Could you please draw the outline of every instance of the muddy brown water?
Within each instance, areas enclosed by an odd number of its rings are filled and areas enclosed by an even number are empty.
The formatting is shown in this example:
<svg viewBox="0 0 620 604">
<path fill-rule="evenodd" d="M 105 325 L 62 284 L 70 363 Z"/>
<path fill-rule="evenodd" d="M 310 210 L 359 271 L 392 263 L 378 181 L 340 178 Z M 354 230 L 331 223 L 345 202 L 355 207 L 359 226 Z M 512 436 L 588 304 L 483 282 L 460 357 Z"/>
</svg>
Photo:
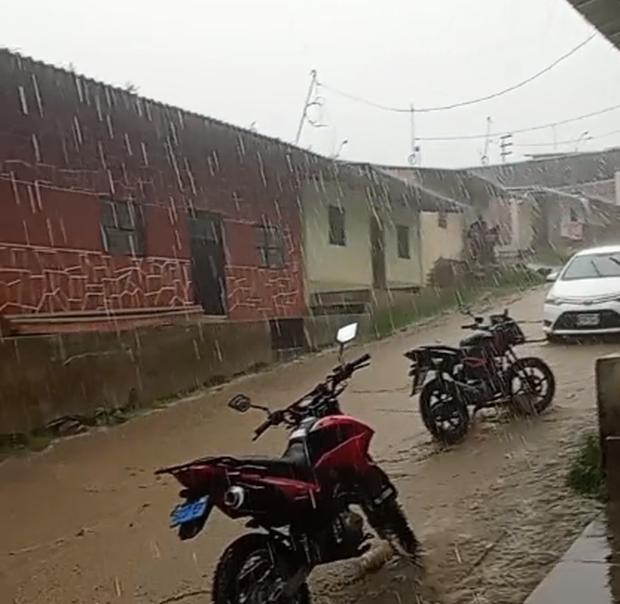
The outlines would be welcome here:
<svg viewBox="0 0 620 604">
<path fill-rule="evenodd" d="M 477 417 L 464 444 L 443 451 L 430 440 L 417 413 L 417 401 L 408 398 L 407 360 L 401 355 L 409 346 L 436 341 L 457 342 L 463 317 L 453 313 L 385 340 L 352 350 L 350 356 L 366 350 L 373 355 L 372 367 L 356 375 L 342 400 L 343 407 L 376 428 L 373 452 L 397 483 L 404 508 L 426 548 L 426 574 L 417 588 L 413 570 L 400 560 L 393 561 L 377 573 L 359 577 L 354 561 L 317 569 L 310 580 L 316 602 L 429 602 L 493 604 L 521 602 L 598 510 L 596 503 L 575 496 L 565 486 L 566 463 L 581 434 L 595 426 L 594 358 L 617 350 L 617 344 L 546 345 L 535 344 L 522 347 L 520 353 L 545 357 L 557 375 L 558 391 L 553 409 L 537 419 L 515 419 L 496 412 Z M 127 424 L 60 441 L 44 452 L 6 460 L 0 467 L 0 601 L 15 603 L 206 603 L 214 564 L 227 543 L 244 527 L 214 512 L 201 536 L 181 544 L 166 523 L 178 489 L 171 479 L 154 477 L 154 468 L 207 454 L 222 453 L 278 454 L 285 445 L 285 433 L 274 429 L 253 445 L 251 431 L 263 418 L 251 413 L 238 415 L 226 408 L 227 398 L 240 391 L 270 405 L 281 406 L 308 390 L 334 366 L 335 354 L 328 352 L 268 370 L 136 418 Z M 508 301 L 513 317 L 532 321 L 540 319 L 544 292 L 539 289 Z M 526 325 L 527 333 L 540 338 L 540 325 Z"/>
</svg>

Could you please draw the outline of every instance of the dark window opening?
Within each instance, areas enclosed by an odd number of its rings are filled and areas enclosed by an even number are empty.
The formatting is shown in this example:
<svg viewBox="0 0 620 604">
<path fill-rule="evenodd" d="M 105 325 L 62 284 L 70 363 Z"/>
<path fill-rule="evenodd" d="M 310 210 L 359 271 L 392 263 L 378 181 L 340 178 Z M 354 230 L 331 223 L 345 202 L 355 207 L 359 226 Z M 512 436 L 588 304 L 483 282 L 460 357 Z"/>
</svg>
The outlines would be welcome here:
<svg viewBox="0 0 620 604">
<path fill-rule="evenodd" d="M 268 268 L 282 268 L 285 263 L 284 239 L 279 227 L 264 225 L 256 226 L 257 232 L 257 246 L 259 253 L 261 266 Z"/>
<path fill-rule="evenodd" d="M 103 199 L 101 225 L 103 245 L 105 251 L 113 255 L 144 256 L 143 220 L 140 209 L 132 202 Z"/>
<path fill-rule="evenodd" d="M 439 228 L 447 229 L 447 214 L 445 210 L 440 210 L 438 213 L 438 221 L 437 223 Z"/>
<path fill-rule="evenodd" d="M 345 217 L 345 212 L 343 208 L 333 206 L 329 206 L 328 212 L 329 226 L 329 242 L 331 245 L 346 246 Z"/>
<path fill-rule="evenodd" d="M 410 259 L 410 244 L 409 227 L 402 225 L 397 225 L 397 239 L 398 257 L 404 259 Z"/>
<path fill-rule="evenodd" d="M 578 216 L 577 211 L 573 208 L 571 207 L 569 210 L 569 218 L 570 222 L 578 222 Z"/>
</svg>

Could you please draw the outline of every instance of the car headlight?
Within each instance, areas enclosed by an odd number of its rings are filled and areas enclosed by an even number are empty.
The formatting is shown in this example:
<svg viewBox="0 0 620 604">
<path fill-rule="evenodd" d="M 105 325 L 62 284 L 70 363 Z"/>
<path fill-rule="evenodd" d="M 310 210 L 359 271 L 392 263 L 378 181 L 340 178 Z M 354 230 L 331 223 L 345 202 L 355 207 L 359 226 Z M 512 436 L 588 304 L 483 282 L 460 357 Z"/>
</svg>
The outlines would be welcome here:
<svg viewBox="0 0 620 604">
<path fill-rule="evenodd" d="M 545 303 L 551 305 L 558 306 L 562 303 L 562 299 L 552 296 L 550 296 L 546 298 Z"/>
</svg>

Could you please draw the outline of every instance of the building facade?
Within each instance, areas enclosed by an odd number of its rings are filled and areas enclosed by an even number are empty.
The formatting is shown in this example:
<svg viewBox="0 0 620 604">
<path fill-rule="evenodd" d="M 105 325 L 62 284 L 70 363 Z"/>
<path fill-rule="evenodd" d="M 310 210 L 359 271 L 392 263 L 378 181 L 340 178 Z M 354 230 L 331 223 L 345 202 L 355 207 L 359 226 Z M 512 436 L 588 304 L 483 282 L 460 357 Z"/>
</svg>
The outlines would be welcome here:
<svg viewBox="0 0 620 604">
<path fill-rule="evenodd" d="M 338 173 L 327 179 L 314 179 L 307 182 L 302 196 L 304 253 L 306 284 L 310 307 L 316 311 L 331 306 L 378 304 L 396 294 L 417 291 L 423 284 L 420 226 L 420 213 L 406 185 L 365 165 L 342 165 Z"/>
<path fill-rule="evenodd" d="M 182 312 L 202 313 L 235 320 L 300 318 L 305 311 L 299 196 L 305 174 L 312 173 L 316 160 L 283 143 L 204 117 L 144 99 L 132 93 L 2 50 L 0 59 L 0 313 L 16 324 L 37 317 L 73 317 L 77 320 Z"/>
</svg>

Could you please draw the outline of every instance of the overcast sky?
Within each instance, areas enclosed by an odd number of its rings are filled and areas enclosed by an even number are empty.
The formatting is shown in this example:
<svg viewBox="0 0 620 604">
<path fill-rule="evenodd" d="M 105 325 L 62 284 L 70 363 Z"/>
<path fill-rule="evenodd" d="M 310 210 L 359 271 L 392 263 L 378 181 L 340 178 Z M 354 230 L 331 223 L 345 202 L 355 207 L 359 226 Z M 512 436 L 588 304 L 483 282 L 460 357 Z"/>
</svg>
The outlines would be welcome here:
<svg viewBox="0 0 620 604">
<path fill-rule="evenodd" d="M 113 84 L 133 83 L 142 95 L 246 127 L 255 122 L 257 131 L 289 141 L 293 141 L 312 69 L 316 69 L 321 82 L 383 104 L 407 107 L 412 102 L 418 107 L 440 105 L 484 95 L 514 84 L 538 71 L 584 40 L 594 29 L 564 0 L 175 0 L 111 0 L 95 3 L 78 0 L 22 0 L 4 3 L 0 20 L 0 44 L 38 59 L 65 66 L 73 64 L 78 72 Z M 496 132 L 524 128 L 592 112 L 620 102 L 620 53 L 599 34 L 584 48 L 534 83 L 503 97 L 471 107 L 416 116 L 416 135 L 422 137 L 483 134 L 487 115 L 492 117 Z M 306 128 L 300 144 L 329 155 L 347 138 L 342 158 L 405 165 L 410 152 L 409 115 L 382 112 L 341 98 L 323 89 L 324 106 L 312 116 L 328 125 L 321 129 Z M 479 165 L 483 141 L 422 142 L 422 166 Z M 586 130 L 593 138 L 620 129 L 620 111 L 556 128 L 557 141 L 576 139 Z M 553 132 L 549 129 L 515 136 L 515 159 L 526 153 L 552 151 Z M 619 133 L 582 142 L 581 150 L 620 145 Z M 489 151 L 492 162 L 500 159 L 496 142 Z M 523 147 L 530 143 L 549 143 L 548 147 Z M 557 146 L 563 150 L 573 150 L 575 143 Z"/>
</svg>

